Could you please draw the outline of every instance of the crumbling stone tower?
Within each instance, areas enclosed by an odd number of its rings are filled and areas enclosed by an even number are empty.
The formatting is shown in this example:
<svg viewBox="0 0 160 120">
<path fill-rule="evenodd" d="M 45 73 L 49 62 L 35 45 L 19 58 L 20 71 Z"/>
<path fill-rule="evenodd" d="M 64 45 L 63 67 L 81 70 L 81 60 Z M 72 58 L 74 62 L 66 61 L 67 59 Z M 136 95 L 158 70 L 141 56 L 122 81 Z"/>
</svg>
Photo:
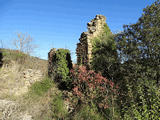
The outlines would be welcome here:
<svg viewBox="0 0 160 120">
<path fill-rule="evenodd" d="M 99 36 L 104 30 L 104 26 L 106 23 L 106 17 L 102 15 L 95 15 L 97 16 L 88 23 L 87 24 L 88 31 L 87 32 L 83 32 L 81 35 L 79 41 L 80 39 L 80 43 L 77 44 L 76 55 L 77 53 L 77 64 L 79 65 L 83 64 L 81 65 L 89 66 L 90 62 L 91 62 L 92 54 L 92 47 L 93 47 L 92 45 L 94 38 Z"/>
<path fill-rule="evenodd" d="M 65 81 L 66 79 L 65 80 L 66 76 L 70 73 L 69 72 L 72 68 L 72 63 L 70 53 L 71 52 L 67 49 L 57 49 L 57 51 L 54 47 L 53 50 L 52 48 L 48 54 L 48 75 L 51 79 L 59 81 L 58 80 L 59 78 L 59 80 L 64 78 Z"/>
<path fill-rule="evenodd" d="M 53 50 L 52 48 L 48 54 L 48 73 L 49 77 L 54 78 L 54 74 L 52 73 L 55 73 L 54 62 L 55 61 L 53 56 L 56 54 L 56 48 L 53 48 Z"/>
</svg>

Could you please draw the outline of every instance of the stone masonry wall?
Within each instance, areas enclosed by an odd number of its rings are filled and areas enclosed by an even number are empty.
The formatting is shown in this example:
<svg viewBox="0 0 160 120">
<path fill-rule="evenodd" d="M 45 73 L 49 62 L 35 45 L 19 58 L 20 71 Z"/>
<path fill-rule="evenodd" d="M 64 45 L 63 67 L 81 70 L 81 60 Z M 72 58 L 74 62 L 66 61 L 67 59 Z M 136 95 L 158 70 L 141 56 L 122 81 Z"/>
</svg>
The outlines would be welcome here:
<svg viewBox="0 0 160 120">
<path fill-rule="evenodd" d="M 53 50 L 52 48 L 48 54 L 48 74 L 50 78 L 55 79 L 55 77 L 59 77 L 59 75 L 57 73 L 60 67 L 62 71 L 61 72 L 64 70 L 66 75 L 68 73 L 65 71 L 66 69 L 71 70 L 72 68 L 72 63 L 70 53 L 68 49 L 57 49 L 57 51 L 54 47 Z M 63 64 L 61 65 L 59 67 L 59 64 Z M 60 75 L 60 72 L 59 73 Z"/>
<path fill-rule="evenodd" d="M 48 54 L 48 73 L 49 77 L 53 78 L 54 77 L 53 74 L 55 72 L 54 63 L 53 64 L 54 58 L 53 57 L 56 53 L 56 48 L 53 48 L 53 50 L 52 48 Z"/>
<path fill-rule="evenodd" d="M 95 15 L 97 16 L 93 19 L 88 23 L 87 22 L 87 27 L 88 31 L 87 32 L 83 32 L 81 35 L 79 40 L 81 41 L 77 44 L 76 55 L 77 53 L 77 64 L 80 65 L 80 64 L 84 65 L 89 66 L 89 65 L 91 61 L 92 55 L 92 41 L 95 37 L 99 37 L 98 36 L 102 31 L 103 33 L 104 27 L 104 26 L 106 23 L 106 17 L 102 15 Z"/>
</svg>

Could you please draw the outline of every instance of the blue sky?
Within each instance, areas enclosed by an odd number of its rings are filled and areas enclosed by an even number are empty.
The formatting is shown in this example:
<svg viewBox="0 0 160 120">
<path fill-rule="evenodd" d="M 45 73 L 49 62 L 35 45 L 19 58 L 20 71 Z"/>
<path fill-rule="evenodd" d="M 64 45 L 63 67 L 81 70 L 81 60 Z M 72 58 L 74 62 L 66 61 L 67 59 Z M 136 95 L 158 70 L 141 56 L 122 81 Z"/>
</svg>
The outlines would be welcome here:
<svg viewBox="0 0 160 120">
<path fill-rule="evenodd" d="M 147 5 L 151 5 L 155 0 L 0 0 L 0 38 L 3 42 L 5 47 L 9 48 L 13 48 L 12 42 L 16 37 L 16 32 L 29 33 L 34 40 L 34 42 L 38 47 L 35 52 L 34 55 L 42 58 L 47 60 L 47 54 L 52 47 L 57 48 L 66 48 L 70 49 L 72 53 L 72 58 L 74 62 L 76 59 L 75 53 L 76 45 L 79 41 L 79 37 L 82 32 L 87 30 L 86 27 L 87 22 L 94 18 L 96 14 L 101 14 L 107 17 L 107 23 L 113 33 L 117 32 L 121 30 L 124 24 L 128 24 L 135 23 L 141 15 L 143 10 Z"/>
</svg>

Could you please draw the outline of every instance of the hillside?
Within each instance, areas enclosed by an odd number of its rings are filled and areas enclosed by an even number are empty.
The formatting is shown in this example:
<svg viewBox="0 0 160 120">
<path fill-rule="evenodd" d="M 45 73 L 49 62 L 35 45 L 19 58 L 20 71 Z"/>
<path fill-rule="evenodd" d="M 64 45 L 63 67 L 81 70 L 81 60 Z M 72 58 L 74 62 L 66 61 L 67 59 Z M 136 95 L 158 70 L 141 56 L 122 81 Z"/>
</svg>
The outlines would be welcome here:
<svg viewBox="0 0 160 120">
<path fill-rule="evenodd" d="M 52 87 L 46 88 L 45 84 L 50 86 L 53 83 L 50 83 L 50 82 L 46 76 L 47 72 L 47 62 L 46 60 L 42 60 L 38 58 L 32 57 L 23 53 L 18 52 L 13 50 L 1 49 L 1 52 L 3 57 L 2 62 L 3 60 L 3 65 L 0 69 L 0 119 L 5 120 L 28 120 L 37 119 L 42 120 L 47 119 L 48 116 L 49 118 L 50 107 L 51 97 L 49 97 L 55 93 L 53 92 L 55 88 L 49 89 Z"/>
<path fill-rule="evenodd" d="M 19 39 L 20 45 L 16 50 L 0 49 L 0 120 L 160 120 L 160 69 L 160 21 L 160 0 L 157 1 L 143 9 L 143 13 L 136 23 L 123 26 L 123 31 L 116 33 L 112 33 L 106 22 L 106 17 L 102 15 L 96 15 L 91 21 L 87 23 L 87 31 L 82 33 L 77 44 L 76 52 L 77 58 L 77 64 L 73 64 L 71 57 L 72 53 L 69 49 L 59 48 L 52 48 L 48 53 L 48 61 L 44 60 L 24 54 L 30 52 L 23 49 L 25 43 L 30 48 L 28 44 L 30 36 L 24 39 L 25 35 L 18 35 Z"/>
</svg>

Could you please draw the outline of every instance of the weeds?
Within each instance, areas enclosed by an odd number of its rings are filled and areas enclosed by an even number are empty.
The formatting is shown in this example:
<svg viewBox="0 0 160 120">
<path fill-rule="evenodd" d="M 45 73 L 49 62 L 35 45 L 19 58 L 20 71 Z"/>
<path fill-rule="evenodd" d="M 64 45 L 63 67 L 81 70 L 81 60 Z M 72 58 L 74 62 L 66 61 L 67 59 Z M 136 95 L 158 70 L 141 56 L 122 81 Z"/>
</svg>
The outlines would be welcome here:
<svg viewBox="0 0 160 120">
<path fill-rule="evenodd" d="M 68 113 L 66 107 L 65 109 L 64 101 L 62 97 L 62 94 L 58 94 L 58 95 L 53 96 L 53 103 L 51 104 L 52 108 L 51 106 L 52 113 L 52 117 L 55 118 L 57 119 L 55 120 L 60 120 L 60 119 L 64 120 L 65 119 L 66 120 L 67 118 Z"/>
<path fill-rule="evenodd" d="M 41 96 L 45 93 L 53 86 L 54 86 L 53 80 L 52 82 L 48 77 L 45 77 L 42 81 L 38 81 L 33 84 L 30 89 L 29 93 L 33 96 Z"/>
</svg>

